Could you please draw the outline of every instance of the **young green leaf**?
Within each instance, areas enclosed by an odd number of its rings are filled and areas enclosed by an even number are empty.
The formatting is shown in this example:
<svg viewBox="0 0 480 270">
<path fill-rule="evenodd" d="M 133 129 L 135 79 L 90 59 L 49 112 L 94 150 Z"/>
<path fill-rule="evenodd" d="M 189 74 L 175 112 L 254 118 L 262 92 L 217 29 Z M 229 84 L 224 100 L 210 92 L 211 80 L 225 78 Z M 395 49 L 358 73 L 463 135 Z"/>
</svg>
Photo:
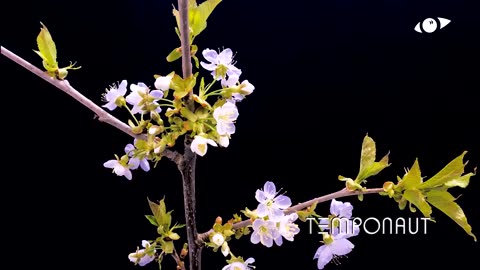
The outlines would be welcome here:
<svg viewBox="0 0 480 270">
<path fill-rule="evenodd" d="M 43 59 L 44 63 L 43 63 L 48 72 L 54 72 L 58 69 L 57 56 L 56 46 L 54 42 L 50 33 L 45 25 L 41 23 L 42 27 L 38 36 L 37 37 L 37 44 L 39 51 L 34 51 Z"/>
<path fill-rule="evenodd" d="M 432 190 L 427 193 L 427 200 L 430 204 L 438 209 L 455 221 L 458 225 L 464 229 L 466 233 L 474 238 L 474 241 L 476 241 L 476 236 L 472 232 L 472 227 L 468 223 L 467 219 L 461 207 L 455 202 L 455 198 L 448 192 L 444 190 Z"/>
<path fill-rule="evenodd" d="M 413 165 L 409 171 L 405 174 L 401 182 L 401 186 L 402 184 L 405 189 L 413 189 L 418 187 L 422 182 L 420 167 L 419 166 L 418 159 L 416 159 Z"/>
<path fill-rule="evenodd" d="M 431 216 L 432 210 L 429 204 L 426 202 L 425 197 L 419 190 L 413 189 L 407 189 L 403 194 L 403 198 L 404 198 L 414 205 L 421 211 L 424 216 L 429 218 Z"/>
<path fill-rule="evenodd" d="M 152 215 L 145 215 L 145 216 L 149 222 L 153 225 L 158 227 L 160 225 L 157 222 L 156 218 Z"/>
<path fill-rule="evenodd" d="M 210 15 L 215 8 L 222 0 L 207 0 L 197 6 L 193 6 L 189 7 L 189 20 L 192 31 L 194 36 L 198 36 L 207 26 L 207 20 Z"/>
<path fill-rule="evenodd" d="M 364 139 L 362 145 L 360 165 L 359 172 L 355 180 L 356 183 L 360 183 L 369 177 L 376 175 L 381 171 L 390 165 L 388 162 L 388 154 L 383 157 L 379 162 L 375 162 L 376 156 L 376 147 L 375 143 L 373 139 L 367 135 Z"/>
<path fill-rule="evenodd" d="M 467 163 L 463 163 L 463 158 L 467 152 L 463 152 L 463 153 L 448 164 L 440 171 L 435 175 L 425 182 L 418 187 L 422 189 L 432 188 L 446 184 L 448 182 L 458 179 L 464 173 L 464 169 Z M 465 184 L 465 181 L 468 181 L 469 177 L 460 180 L 463 181 L 462 185 Z M 453 181 L 450 185 L 454 183 Z"/>
</svg>

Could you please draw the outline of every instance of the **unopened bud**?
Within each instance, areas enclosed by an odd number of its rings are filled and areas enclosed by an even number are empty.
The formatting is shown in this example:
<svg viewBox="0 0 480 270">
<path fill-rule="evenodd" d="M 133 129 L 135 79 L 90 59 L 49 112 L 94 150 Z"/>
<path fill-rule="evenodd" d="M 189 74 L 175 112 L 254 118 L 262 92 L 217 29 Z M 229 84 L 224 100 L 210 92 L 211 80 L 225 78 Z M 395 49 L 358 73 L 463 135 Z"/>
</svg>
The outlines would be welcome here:
<svg viewBox="0 0 480 270">
<path fill-rule="evenodd" d="M 215 219 L 215 223 L 218 224 L 222 224 L 223 221 L 221 217 L 219 216 Z"/>
</svg>

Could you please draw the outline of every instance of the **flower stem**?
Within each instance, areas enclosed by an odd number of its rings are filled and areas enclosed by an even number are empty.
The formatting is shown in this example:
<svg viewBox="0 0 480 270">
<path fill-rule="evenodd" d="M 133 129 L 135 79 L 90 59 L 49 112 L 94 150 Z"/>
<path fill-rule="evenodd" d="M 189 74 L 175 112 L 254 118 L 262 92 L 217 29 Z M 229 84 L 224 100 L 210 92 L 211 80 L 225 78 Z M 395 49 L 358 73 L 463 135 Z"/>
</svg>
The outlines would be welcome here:
<svg viewBox="0 0 480 270">
<path fill-rule="evenodd" d="M 140 124 L 138 120 L 137 120 L 135 116 L 127 105 L 124 105 L 124 106 L 135 121 L 138 126 Z"/>
</svg>

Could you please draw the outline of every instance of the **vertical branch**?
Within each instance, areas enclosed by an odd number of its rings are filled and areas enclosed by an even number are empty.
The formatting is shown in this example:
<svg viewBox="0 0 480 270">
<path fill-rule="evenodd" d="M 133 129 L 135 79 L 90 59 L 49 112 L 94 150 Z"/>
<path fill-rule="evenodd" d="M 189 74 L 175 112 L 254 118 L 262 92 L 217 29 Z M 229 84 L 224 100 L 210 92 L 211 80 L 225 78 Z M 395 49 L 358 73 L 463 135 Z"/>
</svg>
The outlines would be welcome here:
<svg viewBox="0 0 480 270">
<path fill-rule="evenodd" d="M 188 243 L 190 270 L 201 270 L 201 254 L 202 246 L 198 244 L 196 240 L 198 236 L 196 225 L 196 205 L 195 182 L 196 154 L 192 152 L 190 148 L 191 140 L 190 136 L 185 136 L 183 159 L 177 164 L 182 176 L 185 214 Z M 186 79 L 192 76 L 192 70 L 190 41 L 191 41 L 190 35 L 188 3 L 188 0 L 178 0 L 178 4 L 180 20 L 180 33 L 182 57 L 182 63 L 183 79 Z M 192 97 L 193 94 L 191 90 L 188 96 L 187 105 L 192 112 L 194 104 Z"/>
</svg>

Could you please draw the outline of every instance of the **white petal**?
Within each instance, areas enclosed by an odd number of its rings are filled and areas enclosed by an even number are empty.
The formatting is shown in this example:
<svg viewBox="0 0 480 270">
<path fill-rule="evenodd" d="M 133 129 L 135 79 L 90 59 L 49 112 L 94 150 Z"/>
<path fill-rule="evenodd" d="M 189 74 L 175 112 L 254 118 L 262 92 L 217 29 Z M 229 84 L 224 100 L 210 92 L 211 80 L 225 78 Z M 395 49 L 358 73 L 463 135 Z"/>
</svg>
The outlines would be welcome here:
<svg viewBox="0 0 480 270">
<path fill-rule="evenodd" d="M 274 240 L 277 246 L 281 246 L 283 244 L 283 240 L 282 236 L 279 236 L 274 239 Z"/>
<path fill-rule="evenodd" d="M 215 63 L 217 62 L 218 54 L 215 50 L 208 49 L 204 49 L 206 50 L 203 50 L 202 54 L 206 60 L 208 60 L 210 62 Z"/>
<path fill-rule="evenodd" d="M 162 98 L 164 94 L 163 91 L 159 90 L 154 90 L 150 92 L 150 96 L 151 96 L 156 99 L 158 99 Z"/>
<path fill-rule="evenodd" d="M 233 53 L 231 49 L 228 48 L 224 50 L 218 55 L 218 60 L 220 64 L 228 65 L 229 64 L 232 62 Z"/>
<path fill-rule="evenodd" d="M 157 89 L 160 89 L 164 91 L 168 90 L 170 88 L 171 80 L 172 82 L 172 77 L 170 76 L 162 76 L 157 78 L 154 84 Z"/>
<path fill-rule="evenodd" d="M 228 65 L 227 75 L 230 77 L 230 76 L 235 77 L 240 77 L 240 76 L 242 73 L 241 69 L 239 69 L 232 65 Z"/>
<path fill-rule="evenodd" d="M 130 170 L 129 169 L 125 169 L 125 173 L 124 174 L 127 179 L 130 180 L 132 179 L 132 174 Z"/>
<path fill-rule="evenodd" d="M 210 71 L 214 71 L 217 67 L 217 65 L 213 63 L 210 63 L 200 62 L 201 66 L 205 69 Z"/>
<path fill-rule="evenodd" d="M 340 239 L 338 240 L 334 240 L 334 242 L 329 245 L 330 250 L 331 248 L 332 253 L 336 255 L 341 256 L 345 255 L 351 252 L 354 247 L 354 246 L 349 240 L 345 239 Z"/>
<path fill-rule="evenodd" d="M 247 81 L 249 80 L 245 80 L 240 84 L 244 86 L 240 89 L 243 91 L 247 93 L 247 94 L 251 94 L 254 90 L 255 88 L 252 84 Z"/>
<path fill-rule="evenodd" d="M 207 139 L 207 143 L 213 146 L 217 147 L 218 146 L 215 141 L 214 141 L 211 139 Z"/>
<path fill-rule="evenodd" d="M 220 136 L 219 141 L 219 145 L 226 148 L 227 147 L 229 146 L 229 140 L 228 136 Z"/>
<path fill-rule="evenodd" d="M 140 95 L 136 92 L 131 92 L 126 98 L 127 103 L 131 104 L 129 105 L 134 105 L 134 106 L 139 104 L 142 99 Z"/>
<path fill-rule="evenodd" d="M 113 168 L 118 164 L 118 160 L 110 160 L 106 162 L 102 165 L 105 167 L 108 168 Z"/>
<path fill-rule="evenodd" d="M 318 248 L 315 254 L 314 259 L 318 259 L 317 266 L 317 267 L 319 270 L 324 268 L 325 265 L 330 262 L 333 257 L 333 253 L 331 251 L 326 245 L 322 245 L 322 246 Z"/>
<path fill-rule="evenodd" d="M 273 199 L 275 197 L 276 193 L 276 188 L 273 182 L 267 181 L 264 185 L 263 191 L 265 192 L 265 196 L 269 199 Z"/>
<path fill-rule="evenodd" d="M 103 107 L 107 108 L 111 111 L 113 111 L 116 107 L 117 109 L 117 104 L 116 106 L 115 101 L 111 101 L 106 104 L 101 107 Z"/>
<path fill-rule="evenodd" d="M 340 209 L 343 205 L 343 203 L 334 199 L 332 199 L 330 207 L 330 213 L 336 216 L 339 216 L 340 212 Z"/>
<path fill-rule="evenodd" d="M 126 80 L 122 80 L 122 81 L 119 86 L 118 89 L 118 94 L 122 96 L 124 96 L 126 94 L 127 88 L 126 89 L 127 85 L 127 81 Z"/>
<path fill-rule="evenodd" d="M 107 101 L 111 101 L 115 102 L 115 101 L 119 96 L 119 94 L 117 90 L 115 89 L 110 89 L 105 95 L 105 97 Z"/>
<path fill-rule="evenodd" d="M 261 204 L 258 205 L 257 209 L 257 213 L 258 217 L 261 217 L 262 218 L 268 215 L 269 213 L 268 214 L 268 209 L 266 205 L 261 203 Z"/>
<path fill-rule="evenodd" d="M 271 221 L 273 221 L 277 222 L 281 220 L 284 216 L 284 212 L 282 210 L 274 208 L 270 208 L 269 214 L 268 214 Z"/>
<path fill-rule="evenodd" d="M 141 160 L 140 163 L 140 167 L 146 172 L 148 172 L 150 170 L 150 166 L 148 160 L 145 158 Z"/>
<path fill-rule="evenodd" d="M 119 176 L 123 176 L 125 173 L 126 169 L 123 165 L 118 162 L 117 161 L 117 165 L 116 163 L 113 169 L 115 173 Z"/>
<path fill-rule="evenodd" d="M 285 209 L 291 206 L 292 204 L 290 198 L 284 195 L 280 195 L 274 199 L 274 204 L 280 209 Z"/>
<path fill-rule="evenodd" d="M 256 231 L 260 228 L 259 227 L 265 224 L 265 221 L 262 219 L 257 219 L 253 222 L 252 226 L 255 232 Z"/>
<path fill-rule="evenodd" d="M 273 239 L 269 237 L 261 237 L 261 243 L 267 247 L 272 247 L 273 245 Z"/>
<path fill-rule="evenodd" d="M 129 260 L 134 263 L 137 261 L 136 255 L 137 255 L 136 251 L 135 253 L 130 253 L 128 256 Z"/>
<path fill-rule="evenodd" d="M 140 162 L 139 158 L 130 158 L 128 164 L 129 166 L 130 164 L 130 169 L 134 170 L 138 169 Z"/>
<path fill-rule="evenodd" d="M 135 149 L 134 145 L 130 144 L 127 144 L 125 147 L 124 151 L 126 151 L 124 152 L 130 156 L 133 155 L 133 152 Z"/>
<path fill-rule="evenodd" d="M 255 196 L 256 200 L 260 203 L 264 203 L 266 202 L 267 198 L 262 190 L 257 190 Z"/>
<path fill-rule="evenodd" d="M 142 246 L 145 248 L 149 247 L 150 245 L 148 241 L 144 240 L 142 240 Z"/>
<path fill-rule="evenodd" d="M 252 233 L 250 241 L 254 244 L 258 244 L 260 241 L 260 236 L 258 232 L 255 231 L 253 232 Z"/>
<path fill-rule="evenodd" d="M 249 258 L 246 260 L 245 261 L 246 264 L 251 264 L 255 262 L 255 259 L 253 258 Z"/>
<path fill-rule="evenodd" d="M 352 213 L 353 207 L 349 202 L 345 202 L 341 208 L 340 206 L 340 217 L 349 218 L 350 218 L 352 217 Z"/>
<path fill-rule="evenodd" d="M 153 261 L 155 257 L 154 256 L 150 256 L 146 255 L 142 257 L 139 262 L 138 265 L 143 266 L 144 266 L 149 263 Z"/>
</svg>

